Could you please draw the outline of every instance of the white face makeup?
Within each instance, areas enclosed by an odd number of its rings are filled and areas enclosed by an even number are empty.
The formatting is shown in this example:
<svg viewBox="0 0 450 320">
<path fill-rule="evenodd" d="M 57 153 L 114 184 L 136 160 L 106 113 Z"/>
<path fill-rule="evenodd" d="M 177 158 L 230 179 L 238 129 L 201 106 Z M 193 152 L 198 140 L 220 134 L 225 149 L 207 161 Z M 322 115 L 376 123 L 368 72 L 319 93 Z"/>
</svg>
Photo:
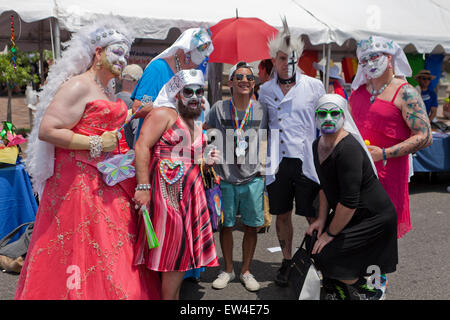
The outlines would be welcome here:
<svg viewBox="0 0 450 320">
<path fill-rule="evenodd" d="M 200 104 L 204 94 L 204 90 L 202 86 L 194 84 L 190 84 L 192 85 L 187 85 L 181 90 L 181 94 L 180 95 L 181 101 L 185 107 L 188 107 L 192 109 L 195 109 L 200 106 Z"/>
<path fill-rule="evenodd" d="M 319 107 L 316 111 L 316 126 L 320 129 L 323 134 L 332 134 L 340 130 L 344 126 L 344 121 L 343 110 L 338 107 L 334 105 L 326 105 Z"/>
<path fill-rule="evenodd" d="M 198 47 L 191 51 L 191 59 L 194 64 L 199 65 L 200 65 L 207 56 L 206 53 L 209 46 L 209 42 Z"/>
<path fill-rule="evenodd" d="M 107 68 L 115 75 L 120 75 L 122 71 L 125 67 L 127 65 L 127 61 L 129 57 L 129 52 L 130 48 L 124 43 L 117 43 L 109 45 L 105 48 L 104 55 Z"/>
<path fill-rule="evenodd" d="M 388 60 L 387 56 L 381 53 L 373 53 L 361 58 L 359 62 L 362 67 L 364 73 L 368 79 L 375 79 L 379 77 L 386 71 L 388 64 Z"/>
</svg>

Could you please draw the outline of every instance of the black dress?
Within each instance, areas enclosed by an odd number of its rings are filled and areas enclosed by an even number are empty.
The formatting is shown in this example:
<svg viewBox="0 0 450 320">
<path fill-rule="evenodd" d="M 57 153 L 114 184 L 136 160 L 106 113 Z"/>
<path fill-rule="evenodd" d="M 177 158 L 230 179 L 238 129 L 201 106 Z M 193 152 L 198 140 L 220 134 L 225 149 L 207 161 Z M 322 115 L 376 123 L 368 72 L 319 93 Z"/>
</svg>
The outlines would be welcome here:
<svg viewBox="0 0 450 320">
<path fill-rule="evenodd" d="M 369 266 L 378 266 L 382 274 L 395 272 L 398 261 L 397 232 L 397 215 L 393 204 L 377 178 L 374 172 L 367 154 L 350 132 L 335 147 L 331 154 L 320 164 L 318 156 L 318 142 L 320 138 L 315 140 L 313 144 L 314 163 L 324 193 L 333 212 L 328 216 L 326 226 L 331 222 L 338 202 L 349 208 L 356 208 L 354 215 L 338 236 L 325 246 L 319 254 L 313 256 L 317 266 L 322 272 L 325 277 L 341 280 L 348 280 L 358 278 L 372 272 L 367 270 Z"/>
</svg>

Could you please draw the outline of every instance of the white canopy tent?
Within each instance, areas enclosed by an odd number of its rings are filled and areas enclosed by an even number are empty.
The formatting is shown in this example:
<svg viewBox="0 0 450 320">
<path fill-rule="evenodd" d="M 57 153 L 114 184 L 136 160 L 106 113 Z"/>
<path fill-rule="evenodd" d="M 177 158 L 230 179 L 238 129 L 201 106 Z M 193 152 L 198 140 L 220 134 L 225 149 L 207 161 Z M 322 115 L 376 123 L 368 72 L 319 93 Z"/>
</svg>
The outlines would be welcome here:
<svg viewBox="0 0 450 320">
<path fill-rule="evenodd" d="M 320 50 L 326 44 L 329 59 L 331 50 L 355 51 L 355 41 L 374 35 L 380 35 L 392 39 L 405 49 L 422 53 L 450 53 L 450 5 L 444 0 L 366 0 L 362 1 L 350 0 L 333 1 L 301 0 L 279 0 L 270 4 L 255 0 L 231 0 L 211 3 L 203 0 L 172 0 L 166 3 L 150 1 L 129 0 L 125 2 L 114 0 L 17 0 L 13 3 L 9 0 L 0 0 L 0 41 L 4 40 L 10 29 L 6 14 L 15 11 L 25 23 L 34 23 L 38 21 L 49 21 L 41 29 L 23 24 L 23 28 L 29 27 L 30 39 L 47 39 L 49 34 L 55 38 L 55 49 L 57 53 L 60 38 L 66 39 L 68 33 L 76 30 L 81 26 L 101 16 L 111 14 L 119 16 L 133 28 L 137 38 L 162 40 L 167 38 L 171 31 L 176 29 L 180 32 L 192 27 L 204 26 L 208 27 L 224 19 L 235 16 L 237 11 L 240 17 L 257 17 L 276 27 L 281 26 L 281 17 L 285 15 L 293 34 L 304 35 L 313 47 Z M 36 30 L 40 30 L 40 36 L 30 37 Z M 54 29 L 49 27 L 52 20 Z M 21 40 L 16 35 L 19 44 Z"/>
<path fill-rule="evenodd" d="M 332 41 L 328 36 L 327 27 L 304 10 L 294 1 L 288 0 L 278 0 L 275 6 L 262 5 L 261 1 L 251 0 L 246 1 L 238 0 L 230 0 L 218 2 L 209 2 L 202 0 L 172 0 L 166 4 L 157 5 L 153 2 L 148 1 L 130 0 L 125 3 L 121 1 L 101 0 L 92 1 L 78 0 L 56 0 L 58 17 L 62 27 L 71 31 L 76 30 L 79 26 L 100 16 L 107 14 L 117 15 L 124 19 L 136 32 L 136 38 L 165 39 L 171 28 L 176 28 L 182 31 L 192 27 L 204 26 L 209 27 L 224 19 L 236 16 L 236 10 L 239 17 L 257 17 L 274 26 L 281 26 L 281 17 L 285 15 L 290 26 L 296 33 L 308 35 L 312 44 L 328 43 Z"/>
<path fill-rule="evenodd" d="M 295 0 L 300 6 L 309 12 L 317 19 L 326 23 L 330 30 L 330 36 L 333 42 L 340 46 L 350 39 L 360 40 L 366 39 L 371 35 L 378 35 L 394 40 L 403 48 L 413 45 L 418 53 L 445 52 L 450 53 L 450 5 L 442 0 L 373 0 L 357 1 L 351 0 L 329 1 L 303 0 Z"/>
</svg>

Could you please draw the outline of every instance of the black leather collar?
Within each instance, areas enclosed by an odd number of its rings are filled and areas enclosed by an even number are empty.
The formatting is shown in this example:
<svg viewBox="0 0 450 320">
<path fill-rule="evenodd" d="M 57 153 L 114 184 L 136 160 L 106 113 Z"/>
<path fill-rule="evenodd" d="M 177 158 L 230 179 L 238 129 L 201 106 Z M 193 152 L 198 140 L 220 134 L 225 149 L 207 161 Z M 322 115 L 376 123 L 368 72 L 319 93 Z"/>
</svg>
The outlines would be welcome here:
<svg viewBox="0 0 450 320">
<path fill-rule="evenodd" d="M 295 83 L 296 79 L 296 74 L 294 74 L 291 78 L 287 79 L 283 79 L 278 76 L 278 79 L 277 80 L 279 84 L 288 84 Z"/>
</svg>

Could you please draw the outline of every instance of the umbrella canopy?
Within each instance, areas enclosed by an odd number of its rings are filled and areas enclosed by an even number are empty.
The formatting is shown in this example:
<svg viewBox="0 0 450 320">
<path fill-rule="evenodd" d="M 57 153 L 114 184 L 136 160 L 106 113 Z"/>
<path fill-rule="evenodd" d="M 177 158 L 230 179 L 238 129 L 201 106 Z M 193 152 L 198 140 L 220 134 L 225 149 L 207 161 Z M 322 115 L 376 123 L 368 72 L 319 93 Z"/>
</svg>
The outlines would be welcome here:
<svg viewBox="0 0 450 320">
<path fill-rule="evenodd" d="M 258 18 L 247 18 L 239 17 L 222 20 L 210 28 L 212 34 L 211 38 L 214 46 L 214 50 L 210 56 L 209 62 L 235 64 L 240 61 L 251 62 L 270 58 L 269 50 L 267 44 L 268 40 L 279 31 Z"/>
</svg>

